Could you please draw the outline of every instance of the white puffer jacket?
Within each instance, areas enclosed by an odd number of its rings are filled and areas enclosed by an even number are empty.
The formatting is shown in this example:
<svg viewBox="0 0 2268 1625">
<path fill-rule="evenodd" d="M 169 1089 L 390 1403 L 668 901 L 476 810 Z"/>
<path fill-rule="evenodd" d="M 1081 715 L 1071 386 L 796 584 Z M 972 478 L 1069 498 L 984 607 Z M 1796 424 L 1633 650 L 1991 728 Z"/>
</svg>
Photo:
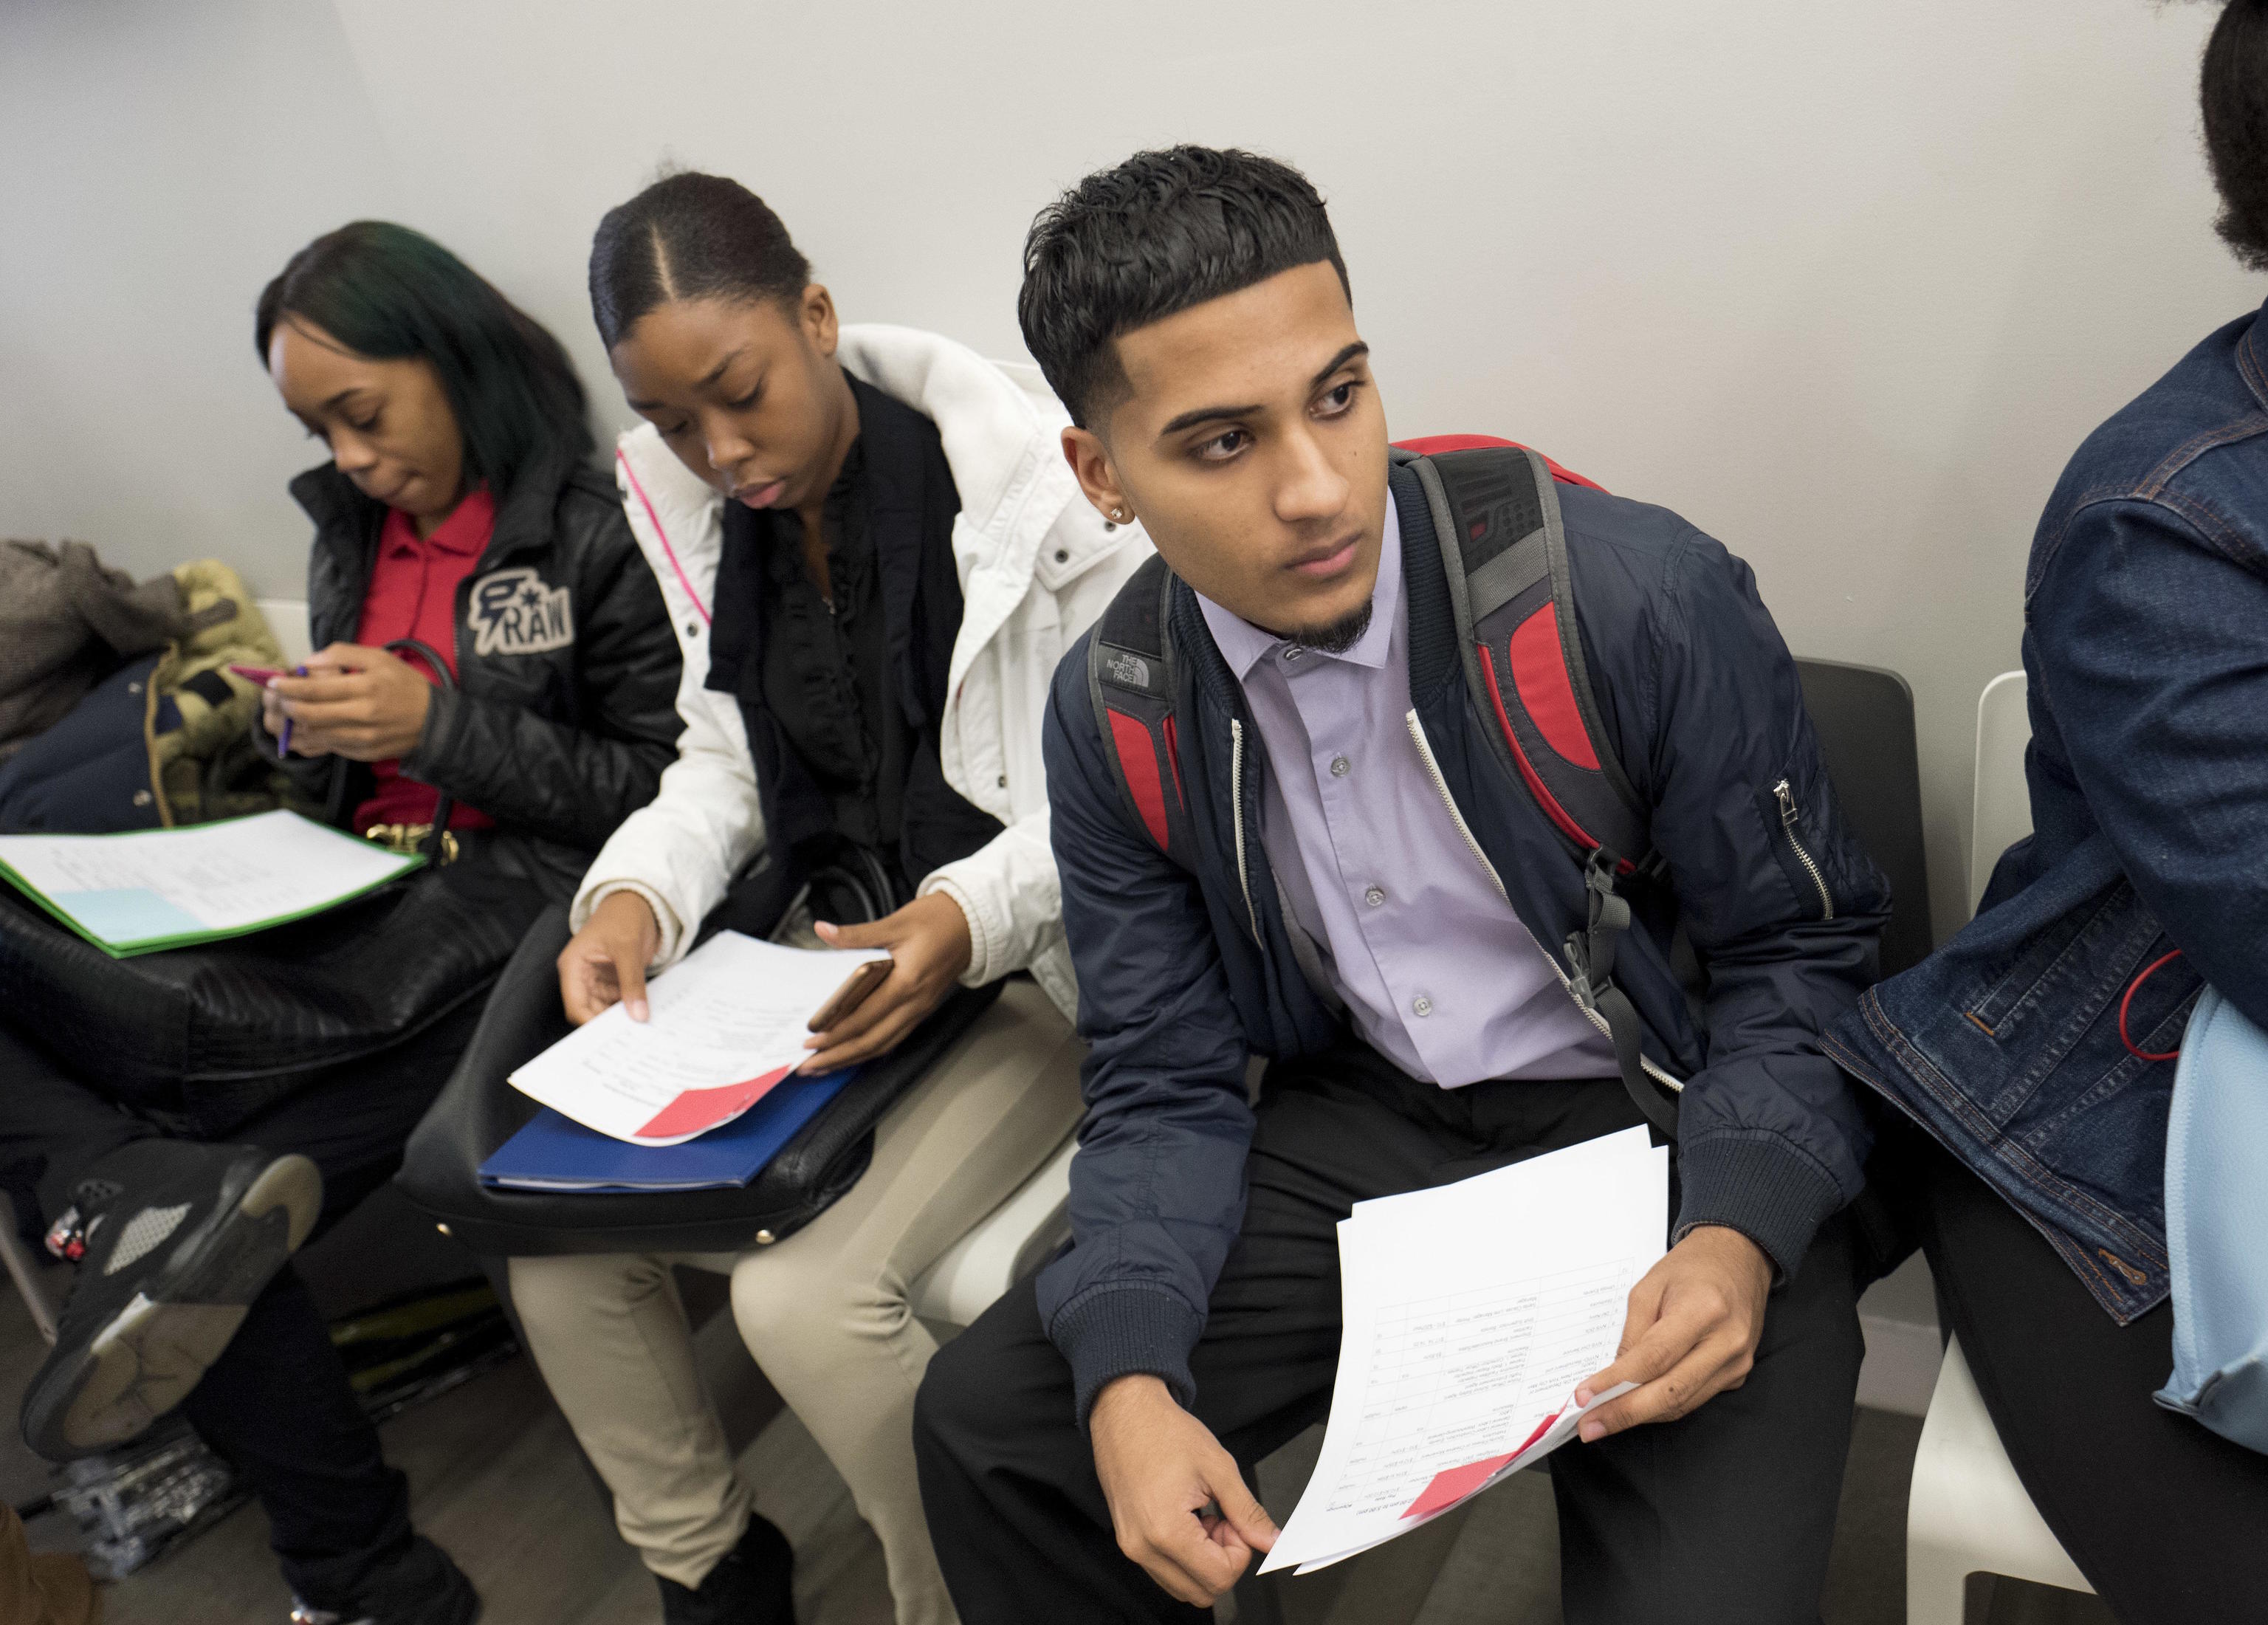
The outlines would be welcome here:
<svg viewBox="0 0 2268 1625">
<path fill-rule="evenodd" d="M 1151 550 L 1138 526 L 1109 530 L 1082 495 L 1060 452 L 1059 432 L 1069 418 L 1033 366 L 989 361 L 948 339 L 904 327 L 863 324 L 841 329 L 838 359 L 853 375 L 921 412 L 935 423 L 962 504 L 952 537 L 965 608 L 949 669 L 949 696 L 940 731 L 942 770 L 954 790 L 1006 826 L 986 847 L 931 874 L 919 889 L 947 892 L 968 915 L 974 952 L 964 982 L 975 986 L 1027 968 L 1068 1018 L 1076 1012 L 1076 986 L 1062 926 L 1041 746 L 1042 719 L 1056 664 Z M 685 722 L 677 759 L 663 773 L 657 798 L 621 824 L 586 872 L 571 909 L 577 930 L 607 893 L 630 888 L 646 899 L 662 929 L 655 969 L 682 957 L 695 929 L 764 841 L 753 763 L 735 699 L 706 688 L 710 605 L 721 543 L 722 497 L 680 462 L 649 423 L 620 437 L 615 468 L 630 522 L 667 602 L 686 659 L 677 706 Z"/>
</svg>

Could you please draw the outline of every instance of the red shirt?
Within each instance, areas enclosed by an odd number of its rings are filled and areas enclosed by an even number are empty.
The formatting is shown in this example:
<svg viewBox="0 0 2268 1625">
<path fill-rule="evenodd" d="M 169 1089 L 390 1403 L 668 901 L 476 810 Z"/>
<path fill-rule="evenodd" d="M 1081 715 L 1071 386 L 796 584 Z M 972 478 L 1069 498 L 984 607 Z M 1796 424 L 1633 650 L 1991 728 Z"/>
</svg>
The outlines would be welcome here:
<svg viewBox="0 0 2268 1625">
<path fill-rule="evenodd" d="M 420 540 L 411 518 L 401 511 L 388 510 L 355 636 L 357 643 L 375 648 L 401 638 L 417 638 L 441 655 L 453 676 L 456 669 L 456 598 L 459 586 L 474 572 L 493 532 L 494 500 L 484 488 L 469 493 L 429 537 Z M 401 776 L 398 760 L 372 762 L 376 792 L 356 810 L 353 827 L 358 830 L 378 823 L 430 823 L 440 795 L 435 788 Z M 450 818 L 451 828 L 493 827 L 493 819 L 460 803 Z M 428 662 L 415 651 L 396 651 L 413 668 L 434 681 Z"/>
</svg>

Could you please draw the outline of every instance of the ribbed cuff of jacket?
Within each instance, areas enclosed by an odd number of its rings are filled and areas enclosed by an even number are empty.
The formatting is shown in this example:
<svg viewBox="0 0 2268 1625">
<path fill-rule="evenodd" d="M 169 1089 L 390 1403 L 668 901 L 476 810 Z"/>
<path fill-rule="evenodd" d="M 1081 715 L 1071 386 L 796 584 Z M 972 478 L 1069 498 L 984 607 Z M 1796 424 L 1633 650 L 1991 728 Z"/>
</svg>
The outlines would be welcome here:
<svg viewBox="0 0 2268 1625">
<path fill-rule="evenodd" d="M 1681 1240 L 1697 1225 L 1716 1224 L 1739 1231 L 1764 1250 L 1775 1265 L 1775 1286 L 1793 1276 L 1819 1227 L 1846 1202 L 1832 1179 L 1816 1163 L 1774 1134 L 1752 1131 L 1714 1133 L 1680 1145 L 1679 1167 L 1683 1199 L 1673 1240 Z"/>
<path fill-rule="evenodd" d="M 940 893 L 953 899 L 967 921 L 971 944 L 971 961 L 960 978 L 961 985 L 971 988 L 983 987 L 1019 967 L 996 961 L 1005 960 L 1005 930 L 1000 923 L 990 921 L 970 890 L 940 871 L 927 877 L 917 890 L 917 896 Z"/>
<path fill-rule="evenodd" d="M 1185 1409 L 1193 1402 L 1196 1389 L 1188 1360 L 1204 1324 L 1179 1298 L 1161 1289 L 1133 1284 L 1097 1290 L 1056 1314 L 1049 1336 L 1071 1367 L 1075 1381 L 1075 1421 L 1084 1430 L 1094 1400 L 1110 1381 L 1132 1373 L 1160 1377 Z"/>
</svg>

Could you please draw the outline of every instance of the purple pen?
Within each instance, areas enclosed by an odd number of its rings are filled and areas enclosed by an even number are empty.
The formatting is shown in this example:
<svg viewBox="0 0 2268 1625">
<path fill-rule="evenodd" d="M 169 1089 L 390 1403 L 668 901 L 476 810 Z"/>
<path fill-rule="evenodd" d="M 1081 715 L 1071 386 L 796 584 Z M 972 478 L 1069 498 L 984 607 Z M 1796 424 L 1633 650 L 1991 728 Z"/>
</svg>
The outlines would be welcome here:
<svg viewBox="0 0 2268 1625">
<path fill-rule="evenodd" d="M 278 758 L 289 756 L 293 719 L 287 714 L 278 741 Z M 306 667 L 303 665 L 294 668 L 291 675 L 304 679 L 307 674 Z"/>
</svg>

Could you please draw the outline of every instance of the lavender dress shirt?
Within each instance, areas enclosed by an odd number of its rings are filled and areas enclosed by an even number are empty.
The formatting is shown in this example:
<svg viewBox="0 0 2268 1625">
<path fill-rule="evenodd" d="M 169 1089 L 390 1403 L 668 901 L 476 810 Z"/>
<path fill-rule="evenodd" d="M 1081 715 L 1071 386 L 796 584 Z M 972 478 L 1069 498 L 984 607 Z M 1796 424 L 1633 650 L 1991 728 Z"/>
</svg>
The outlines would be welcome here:
<svg viewBox="0 0 2268 1625">
<path fill-rule="evenodd" d="M 1406 608 L 1396 514 L 1389 494 L 1372 624 L 1343 655 L 1323 654 L 1274 636 L 1198 595 L 1206 623 L 1248 700 L 1270 770 L 1264 777 L 1261 839 L 1297 923 L 1316 943 L 1330 982 L 1365 1040 L 1410 1076 L 1453 1088 L 1484 1080 L 1617 1077 L 1612 1046 L 1574 1004 L 1541 947 L 1481 869 L 1448 812 L 1410 733 Z"/>
</svg>

